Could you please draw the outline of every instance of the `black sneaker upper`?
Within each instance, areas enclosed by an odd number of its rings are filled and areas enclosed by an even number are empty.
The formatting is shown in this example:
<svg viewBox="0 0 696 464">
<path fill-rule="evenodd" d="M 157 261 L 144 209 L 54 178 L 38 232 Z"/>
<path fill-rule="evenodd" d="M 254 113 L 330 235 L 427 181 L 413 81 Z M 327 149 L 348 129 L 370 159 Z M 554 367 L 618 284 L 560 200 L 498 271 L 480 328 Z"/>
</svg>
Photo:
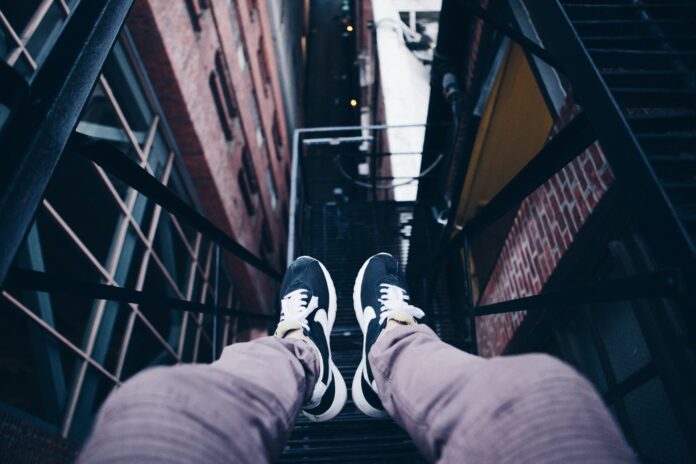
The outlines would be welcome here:
<svg viewBox="0 0 696 464">
<path fill-rule="evenodd" d="M 388 321 L 385 317 L 381 322 L 380 317 L 384 311 L 389 309 L 384 307 L 384 300 L 388 291 L 392 292 L 391 297 L 397 299 L 401 296 L 406 304 L 409 300 L 408 287 L 402 274 L 398 260 L 385 252 L 371 257 L 365 269 L 360 291 L 360 295 L 364 318 L 371 316 L 368 307 L 372 307 L 375 317 L 368 322 L 365 334 L 365 365 L 369 383 L 372 384 L 374 379 L 370 365 L 368 355 L 372 346 L 385 328 Z"/>
<path fill-rule="evenodd" d="M 331 381 L 330 356 L 329 345 L 324 326 L 328 327 L 329 291 L 325 276 L 317 260 L 307 257 L 300 257 L 293 262 L 287 270 L 281 285 L 280 295 L 281 305 L 281 322 L 297 318 L 302 319 L 298 314 L 306 314 L 306 327 L 303 327 L 303 332 L 316 346 L 321 354 L 322 369 L 321 378 L 317 380 L 328 386 L 327 393 L 333 386 Z M 313 414 L 321 414 L 322 404 L 316 405 Z M 330 403 L 330 394 L 326 394 L 322 397 Z"/>
</svg>

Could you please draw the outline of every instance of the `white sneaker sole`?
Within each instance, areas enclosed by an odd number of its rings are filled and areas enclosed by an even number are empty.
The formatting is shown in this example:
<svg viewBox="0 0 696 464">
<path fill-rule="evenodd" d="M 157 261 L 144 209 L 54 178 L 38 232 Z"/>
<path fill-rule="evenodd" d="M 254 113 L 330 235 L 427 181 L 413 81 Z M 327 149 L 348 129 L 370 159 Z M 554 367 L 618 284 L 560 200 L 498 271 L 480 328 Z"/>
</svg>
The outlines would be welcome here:
<svg viewBox="0 0 696 464">
<path fill-rule="evenodd" d="M 378 418 L 383 418 L 388 416 L 387 412 L 383 410 L 374 408 L 365 398 L 362 379 L 364 375 L 366 359 L 365 346 L 365 341 L 366 327 L 364 327 L 363 314 L 363 309 L 361 301 L 361 288 L 366 268 L 370 260 L 375 256 L 387 253 L 380 253 L 367 259 L 359 271 L 354 285 L 353 296 L 353 303 L 355 314 L 363 335 L 363 339 L 362 358 L 353 378 L 352 385 L 352 398 L 357 408 L 365 414 L 371 417 Z"/>
<path fill-rule="evenodd" d="M 327 344 L 330 358 L 329 363 L 335 385 L 335 390 L 334 399 L 330 407 L 324 413 L 317 415 L 313 415 L 302 411 L 303 415 L 312 421 L 317 422 L 322 422 L 330 420 L 340 413 L 347 399 L 347 390 L 345 382 L 341 374 L 331 359 L 330 336 L 336 318 L 337 306 L 337 299 L 335 287 L 328 271 L 322 263 L 314 258 L 308 257 L 316 261 L 320 266 L 325 277 L 329 293 L 329 307 L 327 311 L 328 327 Z"/>
</svg>

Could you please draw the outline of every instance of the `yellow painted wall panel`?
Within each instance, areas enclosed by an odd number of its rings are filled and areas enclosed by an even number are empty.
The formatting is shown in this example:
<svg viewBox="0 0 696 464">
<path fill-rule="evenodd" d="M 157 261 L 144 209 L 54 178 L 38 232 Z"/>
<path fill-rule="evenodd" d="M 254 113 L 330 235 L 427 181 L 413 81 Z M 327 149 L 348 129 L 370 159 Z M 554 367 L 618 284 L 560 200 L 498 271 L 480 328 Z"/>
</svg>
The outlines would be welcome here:
<svg viewBox="0 0 696 464">
<path fill-rule="evenodd" d="M 462 224 L 476 213 L 477 209 L 485 204 L 529 162 L 544 145 L 553 124 L 552 117 L 522 49 L 512 44 L 504 60 L 484 111 L 474 145 L 470 162 L 460 200 L 457 223 Z"/>
</svg>

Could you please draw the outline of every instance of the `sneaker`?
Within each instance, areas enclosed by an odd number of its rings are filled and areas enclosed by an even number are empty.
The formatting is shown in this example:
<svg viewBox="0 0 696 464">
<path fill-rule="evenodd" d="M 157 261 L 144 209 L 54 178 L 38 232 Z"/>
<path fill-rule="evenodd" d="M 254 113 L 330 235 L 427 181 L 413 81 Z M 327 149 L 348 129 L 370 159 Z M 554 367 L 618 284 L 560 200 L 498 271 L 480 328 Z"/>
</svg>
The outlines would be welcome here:
<svg viewBox="0 0 696 464">
<path fill-rule="evenodd" d="M 399 263 L 394 257 L 386 253 L 380 253 L 368 259 L 361 268 L 355 282 L 353 296 L 354 308 L 363 336 L 363 346 L 362 359 L 353 378 L 352 395 L 355 404 L 363 413 L 373 417 L 385 417 L 387 414 L 378 396 L 378 389 L 368 359 L 368 354 L 372 346 L 386 327 L 388 320 L 394 320 L 404 325 L 417 324 L 416 320 L 424 316 L 423 311 L 407 302 L 410 298 L 405 280 L 401 274 Z"/>
<path fill-rule="evenodd" d="M 327 270 L 322 263 L 311 257 L 304 256 L 298 258 L 290 265 L 285 274 L 280 290 L 281 310 L 280 321 L 275 332 L 275 336 L 282 338 L 293 330 L 301 329 L 319 356 L 320 371 L 310 401 L 303 406 L 303 414 L 311 420 L 319 422 L 330 420 L 340 412 L 346 401 L 347 389 L 343 378 L 331 359 L 330 336 L 335 319 L 337 304 L 335 287 Z"/>
</svg>

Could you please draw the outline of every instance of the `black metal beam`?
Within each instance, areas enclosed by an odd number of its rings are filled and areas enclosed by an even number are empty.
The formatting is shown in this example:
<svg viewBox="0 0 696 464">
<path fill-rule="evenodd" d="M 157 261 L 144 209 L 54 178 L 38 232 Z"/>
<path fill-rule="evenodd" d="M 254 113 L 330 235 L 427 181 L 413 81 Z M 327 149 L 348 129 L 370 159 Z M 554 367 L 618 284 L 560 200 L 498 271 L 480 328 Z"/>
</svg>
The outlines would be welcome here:
<svg viewBox="0 0 696 464">
<path fill-rule="evenodd" d="M 94 162 L 113 175 L 184 221 L 229 252 L 245 262 L 277 280 L 282 280 L 282 274 L 236 241 L 172 192 L 155 178 L 111 144 L 103 141 L 94 141 L 89 137 L 79 134 L 75 134 L 71 143 L 71 147 L 78 154 Z"/>
<path fill-rule="evenodd" d="M 601 282 L 582 287 L 571 288 L 558 291 L 546 292 L 537 295 L 476 307 L 473 312 L 477 316 L 481 316 L 518 311 L 530 311 L 580 305 L 594 303 L 649 298 L 675 297 L 681 294 L 678 284 L 679 278 L 677 271 L 661 271 L 620 279 L 614 279 Z"/>
<path fill-rule="evenodd" d="M 663 298 L 676 297 L 681 294 L 677 283 L 679 274 L 675 271 L 661 271 L 620 279 L 614 279 L 596 283 L 585 287 L 579 287 L 551 292 L 545 292 L 538 295 L 530 296 L 477 307 L 473 310 L 476 316 L 484 316 L 520 311 L 533 311 L 541 309 L 551 309 L 557 307 L 577 306 L 592 303 L 599 303 L 611 301 L 633 300 L 640 298 Z"/>
<path fill-rule="evenodd" d="M 321 159 L 329 159 L 333 157 L 380 157 L 403 156 L 433 156 L 437 157 L 440 153 L 429 153 L 413 151 L 414 152 L 362 152 L 357 151 L 353 152 L 345 152 L 333 154 L 309 155 L 304 155 L 304 160 Z"/>
<path fill-rule="evenodd" d="M 60 274 L 14 268 L 5 280 L 4 287 L 44 292 L 74 295 L 87 298 L 137 304 L 149 307 L 165 309 L 173 309 L 215 315 L 226 315 L 253 319 L 268 320 L 274 320 L 275 316 L 271 314 L 265 314 L 220 307 L 210 304 L 198 303 L 175 298 L 98 283 L 75 280 Z"/>
<path fill-rule="evenodd" d="M 121 29 L 133 0 L 91 0 L 80 2 L 70 17 L 59 38 L 35 76 L 28 95 L 11 114 L 0 140 L 3 151 L 0 161 L 0 269 L 0 283 L 4 279 L 42 198 L 46 187 L 73 129 L 97 79 L 106 58 Z"/>
<path fill-rule="evenodd" d="M 498 220 L 506 213 L 547 181 L 557 172 L 576 157 L 596 140 L 595 134 L 584 113 L 580 113 L 543 147 L 537 155 L 482 209 L 470 220 L 465 224 L 463 229 L 454 236 L 436 256 L 433 262 L 438 263 L 452 250 L 462 245 L 466 236 L 472 237 L 478 234 Z"/>
</svg>

